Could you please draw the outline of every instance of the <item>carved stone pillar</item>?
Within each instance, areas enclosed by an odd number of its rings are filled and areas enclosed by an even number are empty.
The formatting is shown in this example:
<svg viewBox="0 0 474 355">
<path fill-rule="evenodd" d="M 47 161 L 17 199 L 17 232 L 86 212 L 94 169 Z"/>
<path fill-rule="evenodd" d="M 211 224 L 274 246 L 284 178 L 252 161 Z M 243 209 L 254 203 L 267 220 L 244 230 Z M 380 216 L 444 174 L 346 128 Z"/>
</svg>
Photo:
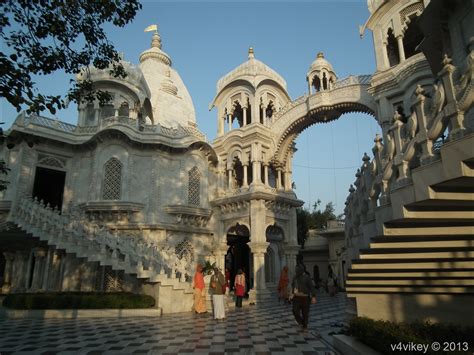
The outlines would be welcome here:
<svg viewBox="0 0 474 355">
<path fill-rule="evenodd" d="M 267 250 L 269 243 L 267 242 L 249 242 L 248 244 L 251 250 L 253 258 L 253 268 L 254 290 L 258 292 L 266 289 L 265 274 L 265 254 Z"/>
<path fill-rule="evenodd" d="M 47 253 L 45 260 L 45 262 L 42 280 L 42 284 L 41 289 L 46 291 L 47 289 L 48 291 L 48 284 L 50 273 L 50 267 L 52 260 L 54 252 L 52 247 L 49 247 Z"/>
<path fill-rule="evenodd" d="M 233 186 L 232 180 L 233 176 L 233 169 L 229 169 L 227 170 L 228 172 L 228 181 L 227 188 L 228 190 L 232 190 Z"/>
<path fill-rule="evenodd" d="M 269 186 L 268 174 L 268 170 L 269 166 L 268 163 L 264 163 L 264 182 L 265 186 Z"/>
<path fill-rule="evenodd" d="M 282 189 L 281 178 L 281 168 L 277 168 L 277 173 L 276 184 L 276 188 L 277 190 L 281 190 Z"/>
<path fill-rule="evenodd" d="M 247 107 L 243 107 L 243 126 L 246 126 L 247 124 L 247 109 L 248 109 Z"/>
<path fill-rule="evenodd" d="M 232 129 L 232 116 L 230 113 L 227 117 L 228 121 L 228 131 L 230 132 Z"/>
<path fill-rule="evenodd" d="M 225 120 L 226 116 L 224 114 L 223 116 L 219 116 L 218 123 L 218 133 L 217 131 L 218 136 L 222 136 L 224 133 Z"/>
<path fill-rule="evenodd" d="M 388 44 L 385 40 L 382 44 L 382 49 L 383 69 L 388 69 L 390 66 L 388 58 L 387 48 L 387 44 Z"/>
<path fill-rule="evenodd" d="M 400 63 L 404 61 L 405 61 L 405 54 L 403 41 L 403 37 L 404 36 L 401 35 L 397 36 L 397 40 L 399 53 L 399 57 Z"/>
<path fill-rule="evenodd" d="M 453 61 L 445 54 L 443 61 L 443 68 L 438 75 L 441 77 L 446 94 L 446 99 L 448 104 L 453 104 L 457 106 L 456 92 L 453 79 L 453 74 L 456 69 L 456 67 L 450 63 Z M 451 128 L 449 134 L 449 140 L 457 139 L 461 138 L 464 134 L 466 130 L 464 123 L 464 113 L 458 109 L 450 116 L 450 120 Z"/>
<path fill-rule="evenodd" d="M 4 272 L 4 276 L 2 288 L 2 292 L 5 293 L 9 293 L 11 289 L 12 274 L 13 268 L 14 254 L 10 252 L 4 252 L 3 254 L 6 262 Z"/>
<path fill-rule="evenodd" d="M 248 186 L 248 163 L 244 163 L 243 166 L 243 182 L 242 187 L 247 188 Z"/>
<path fill-rule="evenodd" d="M 33 290 L 38 290 L 42 287 L 43 271 L 45 263 L 45 259 L 47 254 L 45 249 L 40 248 L 36 248 L 34 251 L 35 262 L 34 267 L 33 274 L 33 278 L 31 288 Z"/>
</svg>

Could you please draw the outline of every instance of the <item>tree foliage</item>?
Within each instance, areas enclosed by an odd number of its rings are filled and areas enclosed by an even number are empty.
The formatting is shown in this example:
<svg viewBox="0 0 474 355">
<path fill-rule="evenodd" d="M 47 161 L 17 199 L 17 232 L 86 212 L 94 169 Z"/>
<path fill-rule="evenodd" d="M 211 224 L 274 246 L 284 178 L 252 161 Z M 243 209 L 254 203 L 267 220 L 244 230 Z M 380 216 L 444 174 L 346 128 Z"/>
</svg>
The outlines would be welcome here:
<svg viewBox="0 0 474 355">
<path fill-rule="evenodd" d="M 0 5 L 0 36 L 4 45 L 0 54 L 0 96 L 3 97 L 19 111 L 26 106 L 28 113 L 37 113 L 47 109 L 53 114 L 59 109 L 64 108 L 67 101 L 93 100 L 97 98 L 102 103 L 110 99 L 108 92 L 96 91 L 86 72 L 85 78 L 79 82 L 72 81 L 71 87 L 66 95 L 43 95 L 39 91 L 34 80 L 34 76 L 45 75 L 61 70 L 69 74 L 78 74 L 87 66 L 92 65 L 99 69 L 110 69 L 111 75 L 122 78 L 126 76 L 124 68 L 119 62 L 120 56 L 108 39 L 103 26 L 108 23 L 122 28 L 134 18 L 141 5 L 137 0 L 94 0 L 90 1 L 80 0 L 1 0 Z"/>
<path fill-rule="evenodd" d="M 313 205 L 312 212 L 304 208 L 297 208 L 297 231 L 298 243 L 304 246 L 304 243 L 307 237 L 308 229 L 325 229 L 329 220 L 341 219 L 343 216 L 336 216 L 333 202 L 327 203 L 323 211 L 320 207 L 321 203 L 322 202 L 318 199 Z"/>
</svg>

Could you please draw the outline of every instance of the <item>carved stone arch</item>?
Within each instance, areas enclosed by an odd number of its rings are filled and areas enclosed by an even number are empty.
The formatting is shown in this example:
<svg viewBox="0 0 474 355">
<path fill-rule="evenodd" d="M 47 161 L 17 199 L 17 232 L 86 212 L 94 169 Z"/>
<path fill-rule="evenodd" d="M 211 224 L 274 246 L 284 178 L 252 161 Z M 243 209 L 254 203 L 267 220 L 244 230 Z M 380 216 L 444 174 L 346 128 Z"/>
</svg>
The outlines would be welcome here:
<svg viewBox="0 0 474 355">
<path fill-rule="evenodd" d="M 331 105 L 316 105 L 305 114 L 293 119 L 290 117 L 283 130 L 281 130 L 280 136 L 273 159 L 285 165 L 289 155 L 292 151 L 293 144 L 299 134 L 309 127 L 317 123 L 325 123 L 339 118 L 345 113 L 358 112 L 365 113 L 375 118 L 375 104 L 372 97 L 368 98 L 362 98 L 356 102 L 337 102 Z M 335 89 L 331 92 L 333 95 L 340 90 L 350 90 L 350 88 L 342 88 L 340 89 Z M 282 120 L 281 116 L 278 121 Z M 337 98 L 337 94 L 334 96 Z"/>
<path fill-rule="evenodd" d="M 280 223 L 274 221 L 272 224 L 272 222 L 268 223 L 267 224 L 265 228 L 266 234 L 266 241 L 272 241 L 281 242 L 285 241 L 285 228 L 279 224 Z"/>
<path fill-rule="evenodd" d="M 66 169 L 65 168 L 65 162 L 61 159 L 56 157 L 39 155 L 37 165 L 40 166 L 44 166 L 50 168 L 62 170 Z"/>
<path fill-rule="evenodd" d="M 227 156 L 227 160 L 228 164 L 232 164 L 232 163 L 236 157 L 237 158 L 242 162 L 243 154 L 242 148 L 239 146 L 238 146 L 235 145 L 230 148 Z"/>
<path fill-rule="evenodd" d="M 239 235 L 245 236 L 249 236 L 250 238 L 250 224 L 246 221 L 240 219 L 236 222 L 235 220 L 232 221 L 228 221 L 225 225 L 225 233 L 226 235 L 232 233 Z"/>
</svg>

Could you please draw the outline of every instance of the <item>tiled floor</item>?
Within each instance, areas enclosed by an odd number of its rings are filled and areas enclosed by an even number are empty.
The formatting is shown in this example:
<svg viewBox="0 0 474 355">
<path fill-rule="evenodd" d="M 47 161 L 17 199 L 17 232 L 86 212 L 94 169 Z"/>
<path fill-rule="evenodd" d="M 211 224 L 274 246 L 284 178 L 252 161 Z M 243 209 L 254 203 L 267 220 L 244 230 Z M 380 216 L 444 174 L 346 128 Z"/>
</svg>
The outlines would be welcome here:
<svg viewBox="0 0 474 355">
<path fill-rule="evenodd" d="M 328 332 L 340 330 L 334 324 L 343 320 L 345 305 L 345 294 L 338 294 L 335 299 L 322 292 L 316 305 L 311 306 L 309 332 L 303 333 L 295 323 L 290 307 L 276 302 L 258 306 L 250 306 L 237 311 L 233 309 L 229 310 L 225 321 L 216 321 L 210 316 L 196 316 L 190 313 L 186 314 L 165 315 L 159 318 L 141 318 L 113 319 L 109 318 L 73 320 L 10 320 L 0 319 L 0 351 L 1 355 L 13 353 L 50 354 L 57 353 L 68 354 L 120 354 L 145 353 L 168 354 L 203 353 L 218 354 L 230 353 L 251 354 L 259 353 L 286 354 L 334 354 L 334 350 L 330 347 Z"/>
</svg>

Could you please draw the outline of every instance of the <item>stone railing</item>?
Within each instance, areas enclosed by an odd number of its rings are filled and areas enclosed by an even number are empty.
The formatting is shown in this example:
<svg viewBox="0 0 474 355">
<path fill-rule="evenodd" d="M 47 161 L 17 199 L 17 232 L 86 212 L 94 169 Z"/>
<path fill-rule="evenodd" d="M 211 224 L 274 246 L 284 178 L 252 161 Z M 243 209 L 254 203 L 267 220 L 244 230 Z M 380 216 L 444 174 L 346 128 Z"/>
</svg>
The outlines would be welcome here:
<svg viewBox="0 0 474 355">
<path fill-rule="evenodd" d="M 392 124 L 386 131 L 384 145 L 381 136 L 376 136 L 373 151 L 374 158 L 371 160 L 368 155 L 364 154 L 362 167 L 357 170 L 355 184 L 350 187 L 345 210 L 347 235 L 357 235 L 359 231 L 358 227 L 365 222 L 374 219 L 374 210 L 377 205 L 385 205 L 390 203 L 390 192 L 394 189 L 409 184 L 411 180 L 412 169 L 428 164 L 439 159 L 440 146 L 445 142 L 444 133 L 448 133 L 446 140 L 451 141 L 461 138 L 467 131 L 464 120 L 464 110 L 468 109 L 472 104 L 474 93 L 472 89 L 473 64 L 474 60 L 468 61 L 473 55 L 471 51 L 468 58 L 466 67 L 461 74 L 459 86 L 454 81 L 453 74 L 456 69 L 446 55 L 443 61 L 443 68 L 438 75 L 437 83 L 433 85 L 431 95 L 426 95 L 422 87 L 418 86 L 412 103 L 413 113 L 404 121 L 399 112 L 395 113 Z"/>
<path fill-rule="evenodd" d="M 365 85 L 369 86 L 372 75 L 368 75 L 352 76 L 352 75 L 346 78 L 335 82 L 331 89 L 314 93 L 313 95 L 319 95 L 322 93 L 329 93 L 333 90 L 354 85 Z M 272 118 L 274 121 L 278 119 L 293 108 L 299 105 L 307 100 L 309 96 L 306 94 L 301 96 L 294 100 L 289 102 L 278 111 L 275 114 Z"/>
<path fill-rule="evenodd" d="M 203 141 L 207 141 L 206 136 L 195 127 L 190 126 L 186 127 L 179 125 L 175 128 L 166 127 L 159 124 L 153 125 L 140 124 L 139 120 L 124 116 L 112 116 L 101 119 L 99 125 L 89 126 L 78 126 L 53 119 L 33 114 L 29 116 L 22 114 L 17 117 L 15 121 L 16 125 L 25 127 L 32 126 L 37 126 L 44 127 L 67 133 L 74 133 L 84 135 L 92 135 L 101 130 L 116 125 L 123 125 L 128 127 L 137 132 L 148 132 L 158 134 L 167 138 L 183 138 L 189 136 L 195 137 Z"/>
<path fill-rule="evenodd" d="M 78 211 L 69 215 L 61 215 L 57 209 L 44 204 L 36 199 L 24 198 L 12 212 L 11 217 L 12 221 L 35 236 L 47 239 L 48 244 L 59 245 L 68 252 L 78 254 L 80 248 L 87 247 L 87 253 L 84 257 L 94 254 L 94 250 L 101 256 L 103 263 L 122 264 L 122 269 L 129 273 L 139 274 L 148 271 L 147 278 L 152 278 L 158 275 L 164 275 L 174 280 L 177 276 L 183 282 L 190 278 L 193 272 L 192 267 L 183 259 L 178 258 L 173 247 L 166 245 L 160 245 L 139 236 L 123 236 L 116 233 L 111 233 L 107 228 L 92 224 Z"/>
</svg>

